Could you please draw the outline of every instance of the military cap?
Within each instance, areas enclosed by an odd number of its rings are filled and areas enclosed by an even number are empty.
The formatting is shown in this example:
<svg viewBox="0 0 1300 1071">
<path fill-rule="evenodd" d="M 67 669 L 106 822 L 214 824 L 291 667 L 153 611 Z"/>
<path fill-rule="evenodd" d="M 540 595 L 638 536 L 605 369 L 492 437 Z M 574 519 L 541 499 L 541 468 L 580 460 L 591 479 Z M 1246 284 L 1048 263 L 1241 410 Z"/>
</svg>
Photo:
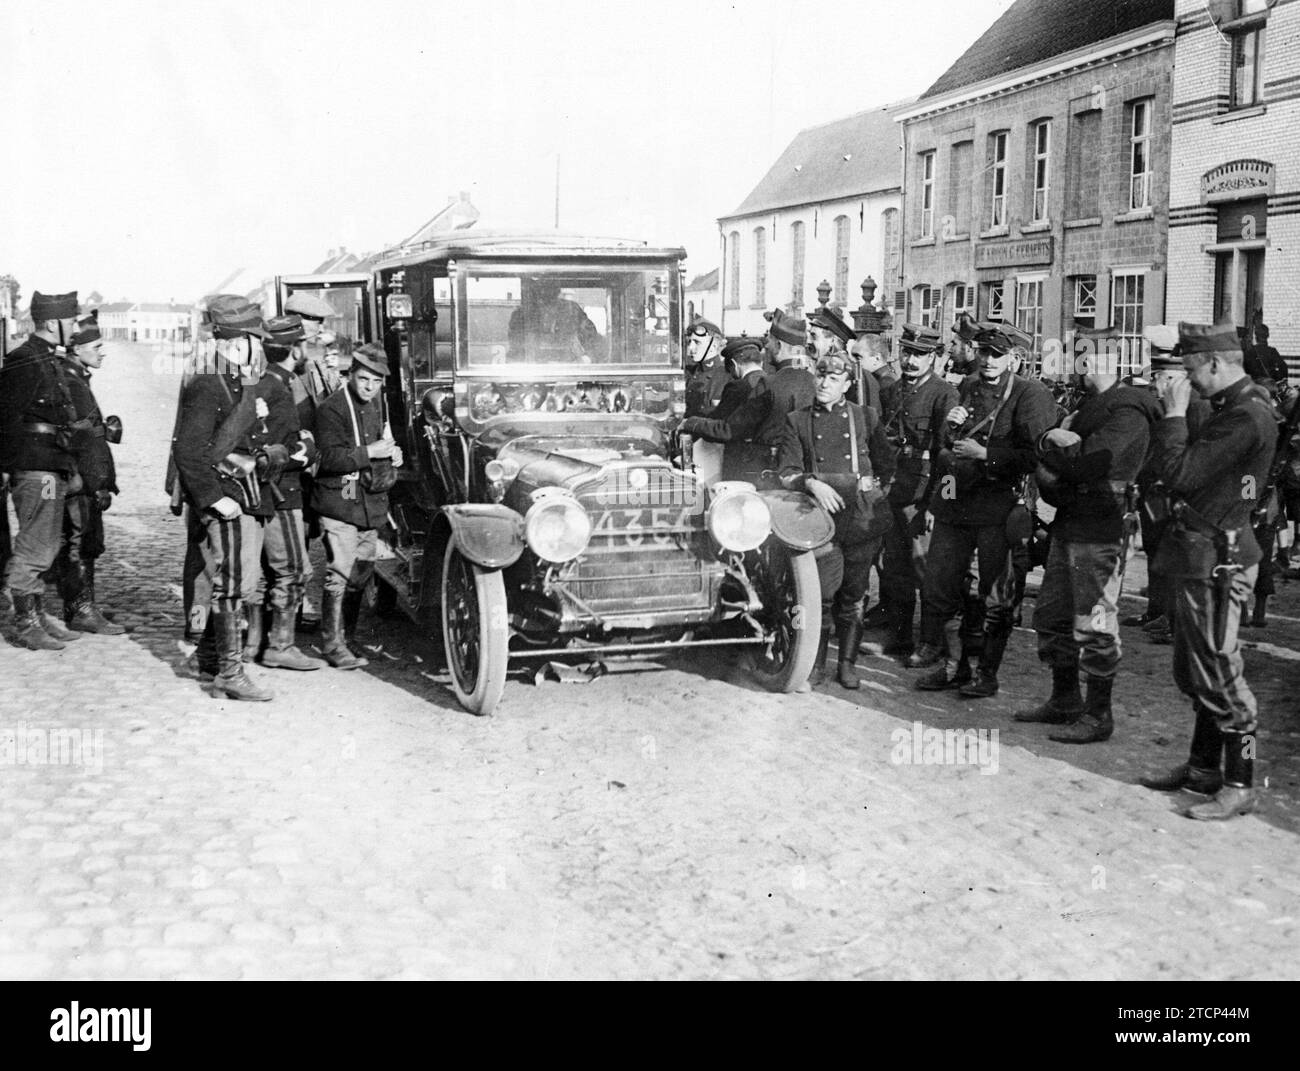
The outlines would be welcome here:
<svg viewBox="0 0 1300 1071">
<path fill-rule="evenodd" d="M 846 344 L 852 342 L 856 337 L 854 332 L 836 312 L 828 308 L 821 308 L 809 315 L 808 320 L 809 325 L 830 332 Z"/>
<path fill-rule="evenodd" d="M 263 326 L 267 336 L 267 344 L 287 349 L 305 338 L 302 322 L 299 316 L 291 314 L 286 316 L 276 317 L 264 321 Z"/>
<path fill-rule="evenodd" d="M 309 291 L 299 291 L 290 295 L 284 307 L 286 313 L 293 313 L 305 319 L 322 321 L 336 314 L 336 310 L 326 301 L 318 295 Z"/>
<path fill-rule="evenodd" d="M 729 339 L 721 352 L 724 360 L 734 360 L 755 362 L 761 360 L 762 347 L 757 339 L 745 336 Z"/>
<path fill-rule="evenodd" d="M 903 333 L 899 340 L 900 349 L 906 353 L 925 355 L 931 355 L 941 344 L 941 335 L 936 329 L 907 322 L 903 327 Z"/>
<path fill-rule="evenodd" d="M 34 322 L 39 323 L 46 321 L 68 319 L 76 317 L 79 309 L 78 296 L 76 291 L 63 294 L 48 295 L 35 291 L 32 296 L 30 306 L 30 314 Z"/>
<path fill-rule="evenodd" d="M 1181 354 L 1204 353 L 1242 352 L 1242 344 L 1235 325 L 1230 321 L 1223 320 L 1210 325 L 1180 322 L 1178 326 L 1179 345 Z"/>
<path fill-rule="evenodd" d="M 102 334 L 98 324 L 98 310 L 96 309 L 77 321 L 77 329 L 72 338 L 70 344 L 74 346 L 86 344 L 102 338 Z"/>
<path fill-rule="evenodd" d="M 388 357 L 383 347 L 375 343 L 367 343 L 353 350 L 352 355 L 352 367 L 354 371 L 358 366 L 385 378 L 389 373 Z"/>
<path fill-rule="evenodd" d="M 723 337 L 723 333 L 720 327 L 719 327 L 711 321 L 702 317 L 697 317 L 692 323 L 688 331 L 689 335 L 697 336 L 712 335 L 719 338 Z"/>
<path fill-rule="evenodd" d="M 1149 344 L 1153 362 L 1158 359 L 1168 359 L 1170 366 L 1182 364 L 1177 354 L 1179 344 L 1178 329 L 1171 325 L 1158 324 L 1146 326 L 1143 331 L 1144 337 Z"/>
<path fill-rule="evenodd" d="M 254 335 L 265 339 L 266 333 L 262 326 L 261 307 L 242 296 L 233 294 L 219 294 L 207 299 L 207 313 L 217 339 L 231 339 L 246 335 Z"/>
<path fill-rule="evenodd" d="M 778 341 L 793 345 L 805 345 L 807 341 L 807 332 L 805 322 L 802 317 L 790 317 L 778 309 L 773 311 L 771 321 L 771 333 Z"/>
<path fill-rule="evenodd" d="M 1003 355 L 1017 348 L 1032 349 L 1032 338 L 1018 329 L 1006 323 L 1000 323 L 993 326 L 983 328 L 976 333 L 973 340 L 976 346 Z"/>
</svg>

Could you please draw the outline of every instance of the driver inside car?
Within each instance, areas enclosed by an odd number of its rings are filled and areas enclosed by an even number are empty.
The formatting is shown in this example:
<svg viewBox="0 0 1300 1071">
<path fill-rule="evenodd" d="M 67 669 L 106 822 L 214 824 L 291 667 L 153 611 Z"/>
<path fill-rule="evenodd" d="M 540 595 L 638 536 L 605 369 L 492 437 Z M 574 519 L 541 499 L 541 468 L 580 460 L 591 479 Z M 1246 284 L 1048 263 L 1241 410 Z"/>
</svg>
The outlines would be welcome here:
<svg viewBox="0 0 1300 1071">
<path fill-rule="evenodd" d="M 580 304 L 562 297 L 560 283 L 547 279 L 537 279 L 525 290 L 523 304 L 511 314 L 508 330 L 510 355 L 514 358 L 570 363 L 589 363 L 593 358 L 605 356 L 605 341 Z"/>
</svg>

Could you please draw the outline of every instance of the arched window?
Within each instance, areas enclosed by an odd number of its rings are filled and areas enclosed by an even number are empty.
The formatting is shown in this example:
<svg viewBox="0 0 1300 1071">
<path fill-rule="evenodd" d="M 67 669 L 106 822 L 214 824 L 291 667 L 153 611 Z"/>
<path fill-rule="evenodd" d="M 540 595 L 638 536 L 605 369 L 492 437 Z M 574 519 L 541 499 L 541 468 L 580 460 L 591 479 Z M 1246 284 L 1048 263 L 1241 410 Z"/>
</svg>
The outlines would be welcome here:
<svg viewBox="0 0 1300 1071">
<path fill-rule="evenodd" d="M 803 301 L 805 278 L 805 225 L 803 221 L 795 221 L 791 226 L 792 262 L 792 291 L 791 302 L 796 309 L 803 307 Z"/>
<path fill-rule="evenodd" d="M 740 264 L 739 235 L 738 231 L 732 231 L 728 237 L 729 253 L 728 276 L 729 280 L 728 295 L 728 307 L 738 307 L 740 303 Z"/>
<path fill-rule="evenodd" d="M 764 227 L 758 227 L 753 230 L 754 244 L 754 297 L 753 301 L 755 305 L 766 305 L 765 293 L 766 283 L 766 231 Z"/>
<path fill-rule="evenodd" d="M 849 300 L 848 286 L 850 233 L 849 218 L 842 214 L 834 219 L 835 237 L 835 274 L 833 300 L 846 306 Z"/>
</svg>

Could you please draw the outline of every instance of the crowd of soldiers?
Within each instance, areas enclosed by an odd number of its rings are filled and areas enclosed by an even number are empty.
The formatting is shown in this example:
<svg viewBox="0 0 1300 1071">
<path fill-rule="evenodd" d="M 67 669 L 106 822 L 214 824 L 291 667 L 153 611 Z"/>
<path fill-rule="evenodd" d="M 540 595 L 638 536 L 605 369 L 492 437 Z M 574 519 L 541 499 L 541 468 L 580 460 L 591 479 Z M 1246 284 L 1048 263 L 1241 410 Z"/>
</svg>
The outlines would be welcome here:
<svg viewBox="0 0 1300 1071">
<path fill-rule="evenodd" d="M 378 529 L 388 520 L 387 492 L 403 459 L 383 412 L 382 387 L 389 370 L 385 351 L 372 343 L 355 348 L 346 378 L 338 368 L 347 341 L 323 329 L 335 310 L 311 292 L 291 294 L 283 315 L 264 319 L 259 306 L 235 294 L 208 298 L 203 344 L 182 382 L 167 481 L 175 513 L 186 513 L 187 549 L 184 582 L 187 637 L 198 642 L 190 666 L 215 695 L 249 701 L 269 701 L 274 695 L 246 675 L 246 662 L 284 670 L 355 669 L 368 663 L 348 646 L 375 563 Z M 104 358 L 95 313 L 80 317 L 76 293 L 32 296 L 33 334 L 0 366 L 0 463 L 18 522 L 10 553 L 0 542 L 5 589 L 13 596 L 18 644 L 35 651 L 56 651 L 85 632 L 121 634 L 124 629 L 101 612 L 95 601 L 94 561 L 104 550 L 102 515 L 117 491 L 109 443 L 121 441 L 121 422 L 101 415 L 88 381 Z M 295 634 L 311 571 L 309 538 L 322 539 L 327 563 L 320 623 L 323 660 L 297 648 Z M 45 584 L 57 577 L 65 623 L 44 610 Z"/>
<path fill-rule="evenodd" d="M 1176 686 L 1193 702 L 1194 724 L 1188 761 L 1144 784 L 1210 796 L 1188 812 L 1199 819 L 1224 819 L 1252 810 L 1257 704 L 1243 677 L 1238 629 L 1263 620 L 1284 481 L 1300 408 L 1278 385 L 1287 366 L 1266 346 L 1248 347 L 1231 323 L 1148 328 L 1150 367 L 1122 376 L 1114 331 L 1080 331 L 1069 376 L 1054 390 L 1026 372 L 1034 341 L 1009 324 L 960 319 L 947 340 L 935 328 L 905 326 L 896 369 L 880 337 L 856 334 L 831 308 L 805 319 L 774 310 L 766 338 L 729 338 L 703 318 L 689 327 L 686 416 L 677 431 L 700 476 L 803 491 L 832 515 L 834 538 L 817 552 L 823 623 L 809 687 L 825 682 L 832 633 L 838 646 L 834 679 L 847 690 L 862 687 L 854 665 L 867 628 L 885 630 L 884 651 L 918 672 L 915 687 L 968 699 L 991 698 L 1033 565 L 1045 567 L 1032 624 L 1053 682 L 1049 698 L 1014 719 L 1050 725 L 1052 739 L 1077 745 L 1105 741 L 1113 734 L 1112 691 L 1121 657 L 1118 606 L 1130 541 L 1140 525 L 1150 574 L 1145 624 L 1156 642 L 1169 633 Z M 350 648 L 401 456 L 383 410 L 386 351 L 372 343 L 355 348 L 346 380 L 337 369 L 342 342 L 323 328 L 334 311 L 321 297 L 300 291 L 273 318 L 237 294 L 207 300 L 208 341 L 182 383 L 168 475 L 174 511 L 187 515 L 188 552 L 184 575 L 187 633 L 197 643 L 191 666 L 214 695 L 255 702 L 273 697 L 243 669 L 249 661 L 282 670 L 355 669 L 367 663 Z M 104 358 L 96 315 L 80 313 L 75 292 L 32 299 L 33 333 L 0 367 L 0 468 L 17 517 L 17 533 L 0 532 L 4 587 L 12 597 L 19 644 L 37 651 L 57 650 L 83 633 L 123 632 L 95 603 L 95 561 L 104 551 L 102 515 L 117 492 L 110 444 L 121 441 L 121 421 L 102 417 L 89 382 Z M 294 642 L 309 579 L 311 538 L 322 539 L 327 565 L 320 624 L 322 660 L 304 653 Z M 42 598 L 49 580 L 59 584 L 63 620 L 47 612 Z M 879 575 L 877 604 L 863 614 L 873 567 Z M 1049 526 L 1039 522 L 1039 501 L 1054 511 Z M 1247 622 L 1243 611 L 1253 591 L 1257 610 Z"/>
<path fill-rule="evenodd" d="M 907 324 L 901 334 L 897 372 L 879 338 L 858 335 L 830 308 L 802 319 L 775 309 L 766 338 L 726 338 L 715 324 L 700 318 L 689 328 L 687 416 L 679 428 L 701 476 L 806 491 L 834 517 L 834 537 L 817 555 L 823 626 L 810 685 L 824 683 L 832 632 L 837 641 L 836 681 L 847 690 L 862 686 L 854 665 L 866 629 L 884 629 L 883 652 L 920 671 L 914 687 L 970 700 L 997 695 L 999 671 L 1033 565 L 1045 568 L 1032 620 L 1040 659 L 1051 669 L 1052 691 L 1041 705 L 1014 713 L 1015 721 L 1050 725 L 1050 739 L 1075 745 L 1106 741 L 1114 731 L 1112 692 L 1121 659 L 1119 600 L 1130 542 L 1140 527 L 1149 564 L 1148 611 L 1131 622 L 1172 643 L 1174 683 L 1193 702 L 1194 724 L 1189 759 L 1171 771 L 1143 780 L 1148 787 L 1210 796 L 1187 812 L 1196 819 L 1221 820 L 1252 810 L 1257 704 L 1244 679 L 1238 628 L 1263 619 L 1278 511 L 1281 476 L 1300 409 L 1281 387 L 1287 366 L 1266 347 L 1248 347 L 1232 323 L 1148 328 L 1149 368 L 1123 376 L 1124 341 L 1115 330 L 1079 331 L 1057 388 L 1028 374 L 1034 340 L 1009 324 L 961 317 L 947 340 L 935 329 Z M 863 614 L 873 566 L 879 571 L 878 602 Z M 1252 590 L 1256 595 L 1255 617 L 1243 615 Z M 1050 524 L 1040 521 L 1040 502 L 1051 508 Z"/>
</svg>

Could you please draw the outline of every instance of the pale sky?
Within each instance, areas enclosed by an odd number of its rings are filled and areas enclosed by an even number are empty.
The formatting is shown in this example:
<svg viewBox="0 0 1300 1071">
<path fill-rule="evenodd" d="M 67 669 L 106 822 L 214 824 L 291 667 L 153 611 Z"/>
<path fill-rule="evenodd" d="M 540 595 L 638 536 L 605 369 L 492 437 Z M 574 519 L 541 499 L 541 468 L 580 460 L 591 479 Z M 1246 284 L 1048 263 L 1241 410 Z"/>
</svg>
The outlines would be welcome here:
<svg viewBox="0 0 1300 1071">
<path fill-rule="evenodd" d="M 268 275 L 310 271 L 332 247 L 371 252 L 409 235 L 462 189 L 482 212 L 481 226 L 552 226 L 559 154 L 561 228 L 687 247 L 690 275 L 718 266 L 717 217 L 735 209 L 798 130 L 922 92 L 1005 10 L 1012 0 L 656 0 L 638 5 L 580 0 L 366 0 L 159 2 L 155 0 L 4 1 L 0 6 L 0 131 L 7 153 L 0 185 L 0 273 L 18 276 L 24 305 L 33 291 L 99 290 L 106 299 L 194 301 L 243 267 L 235 288 L 246 292 Z"/>
</svg>

